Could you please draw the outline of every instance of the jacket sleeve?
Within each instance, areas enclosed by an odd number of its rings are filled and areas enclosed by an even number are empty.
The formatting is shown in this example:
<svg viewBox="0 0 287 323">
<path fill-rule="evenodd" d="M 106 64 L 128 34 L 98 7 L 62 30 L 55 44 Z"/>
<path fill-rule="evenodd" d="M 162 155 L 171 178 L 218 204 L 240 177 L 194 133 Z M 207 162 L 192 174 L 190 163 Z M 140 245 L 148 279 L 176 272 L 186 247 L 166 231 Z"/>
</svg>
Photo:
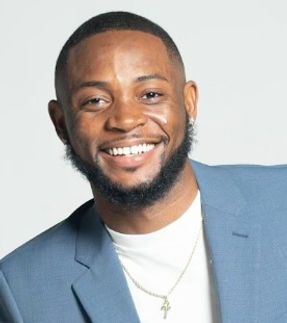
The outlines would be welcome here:
<svg viewBox="0 0 287 323">
<path fill-rule="evenodd" d="M 0 273 L 0 323 L 23 323 L 23 320 L 20 314 L 17 306 L 13 296 L 6 280 L 4 275 L 1 270 Z"/>
</svg>

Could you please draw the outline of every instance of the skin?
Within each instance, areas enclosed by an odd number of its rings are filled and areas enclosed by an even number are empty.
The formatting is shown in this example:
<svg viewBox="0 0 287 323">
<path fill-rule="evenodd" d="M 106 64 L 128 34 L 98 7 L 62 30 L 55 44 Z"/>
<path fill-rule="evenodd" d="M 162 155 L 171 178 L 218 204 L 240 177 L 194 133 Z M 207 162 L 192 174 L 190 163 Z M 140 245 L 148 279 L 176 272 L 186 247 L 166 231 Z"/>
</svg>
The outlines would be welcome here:
<svg viewBox="0 0 287 323">
<path fill-rule="evenodd" d="M 49 101 L 49 112 L 59 137 L 64 143 L 69 141 L 81 158 L 92 164 L 97 161 L 103 171 L 113 181 L 127 187 L 132 187 L 142 183 L 149 183 L 159 172 L 162 166 L 183 140 L 183 131 L 187 117 L 196 118 L 197 87 L 193 81 L 186 82 L 182 66 L 168 54 L 166 47 L 160 39 L 150 34 L 138 31 L 109 31 L 92 36 L 70 49 L 67 66 L 67 84 L 63 84 L 60 101 L 53 100 Z M 95 198 L 98 211 L 104 222 L 113 230 L 124 233 L 147 233 L 160 229 L 180 217 L 193 201 L 197 191 L 197 185 L 191 165 L 186 161 L 184 168 L 175 184 L 167 195 L 152 206 L 134 210 L 113 205 L 109 201 L 108 197 L 104 196 L 92 185 L 92 190 Z M 105 150 L 114 147 L 123 147 L 137 145 L 143 143 L 156 144 L 154 149 L 141 155 L 120 157 L 107 154 Z"/>
</svg>

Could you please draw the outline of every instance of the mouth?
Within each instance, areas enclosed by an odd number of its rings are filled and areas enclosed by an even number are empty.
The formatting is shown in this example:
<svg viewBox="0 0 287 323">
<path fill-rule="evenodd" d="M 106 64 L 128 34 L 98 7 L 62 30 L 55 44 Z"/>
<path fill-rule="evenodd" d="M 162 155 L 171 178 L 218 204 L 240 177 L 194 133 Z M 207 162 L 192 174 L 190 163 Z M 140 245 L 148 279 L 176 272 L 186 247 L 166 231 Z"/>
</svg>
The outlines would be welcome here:
<svg viewBox="0 0 287 323">
<path fill-rule="evenodd" d="M 112 147 L 104 150 L 106 153 L 112 156 L 133 156 L 140 155 L 144 153 L 148 152 L 154 149 L 156 145 L 157 144 L 144 143 L 142 144 L 129 146 L 119 147 Z"/>
<path fill-rule="evenodd" d="M 147 164 L 156 163 L 164 149 L 164 145 L 163 141 L 154 142 L 141 140 L 136 140 L 136 141 L 111 143 L 105 147 L 101 147 L 99 156 L 109 165 L 113 168 L 130 169 L 140 167 Z"/>
</svg>

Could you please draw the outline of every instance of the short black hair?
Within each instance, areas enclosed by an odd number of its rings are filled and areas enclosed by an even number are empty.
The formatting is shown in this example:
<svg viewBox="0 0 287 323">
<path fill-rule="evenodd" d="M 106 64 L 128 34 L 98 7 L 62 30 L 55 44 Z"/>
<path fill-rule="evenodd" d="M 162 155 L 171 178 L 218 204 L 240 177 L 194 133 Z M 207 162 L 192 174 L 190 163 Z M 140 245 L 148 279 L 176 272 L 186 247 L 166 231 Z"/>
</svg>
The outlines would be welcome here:
<svg viewBox="0 0 287 323">
<path fill-rule="evenodd" d="M 133 13 L 120 11 L 114 11 L 105 13 L 95 16 L 88 20 L 78 27 L 68 39 L 64 45 L 57 59 L 55 73 L 55 84 L 57 99 L 59 99 L 59 89 L 61 85 L 60 83 L 64 78 L 66 66 L 70 49 L 72 48 L 85 39 L 96 34 L 108 31 L 117 30 L 128 30 L 145 32 L 153 35 L 161 39 L 166 47 L 169 55 L 177 60 L 183 68 L 183 62 L 179 51 L 176 45 L 168 33 L 160 26 L 146 18 Z"/>
</svg>

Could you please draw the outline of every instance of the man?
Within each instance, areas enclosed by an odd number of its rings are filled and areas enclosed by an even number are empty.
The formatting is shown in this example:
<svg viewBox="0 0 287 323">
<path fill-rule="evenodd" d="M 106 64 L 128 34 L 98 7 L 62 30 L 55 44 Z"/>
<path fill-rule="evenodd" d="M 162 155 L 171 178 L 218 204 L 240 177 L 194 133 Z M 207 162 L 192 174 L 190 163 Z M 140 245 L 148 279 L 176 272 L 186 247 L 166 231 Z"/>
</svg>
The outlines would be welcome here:
<svg viewBox="0 0 287 323">
<path fill-rule="evenodd" d="M 284 196 L 287 189 L 286 167 L 219 166 L 212 167 L 187 160 L 193 137 L 193 124 L 196 117 L 197 88 L 194 82 L 185 80 L 184 67 L 176 45 L 162 28 L 142 17 L 125 12 L 113 12 L 97 16 L 86 22 L 75 31 L 64 46 L 57 61 L 55 79 L 57 99 L 49 102 L 49 112 L 58 135 L 66 147 L 67 155 L 75 167 L 83 173 L 90 182 L 94 197 L 74 212 L 69 218 L 35 238 L 3 259 L 0 264 L 0 322 L 97 322 L 102 323 L 125 322 L 246 322 L 287 322 L 286 236 L 285 231 L 287 202 Z"/>
</svg>

